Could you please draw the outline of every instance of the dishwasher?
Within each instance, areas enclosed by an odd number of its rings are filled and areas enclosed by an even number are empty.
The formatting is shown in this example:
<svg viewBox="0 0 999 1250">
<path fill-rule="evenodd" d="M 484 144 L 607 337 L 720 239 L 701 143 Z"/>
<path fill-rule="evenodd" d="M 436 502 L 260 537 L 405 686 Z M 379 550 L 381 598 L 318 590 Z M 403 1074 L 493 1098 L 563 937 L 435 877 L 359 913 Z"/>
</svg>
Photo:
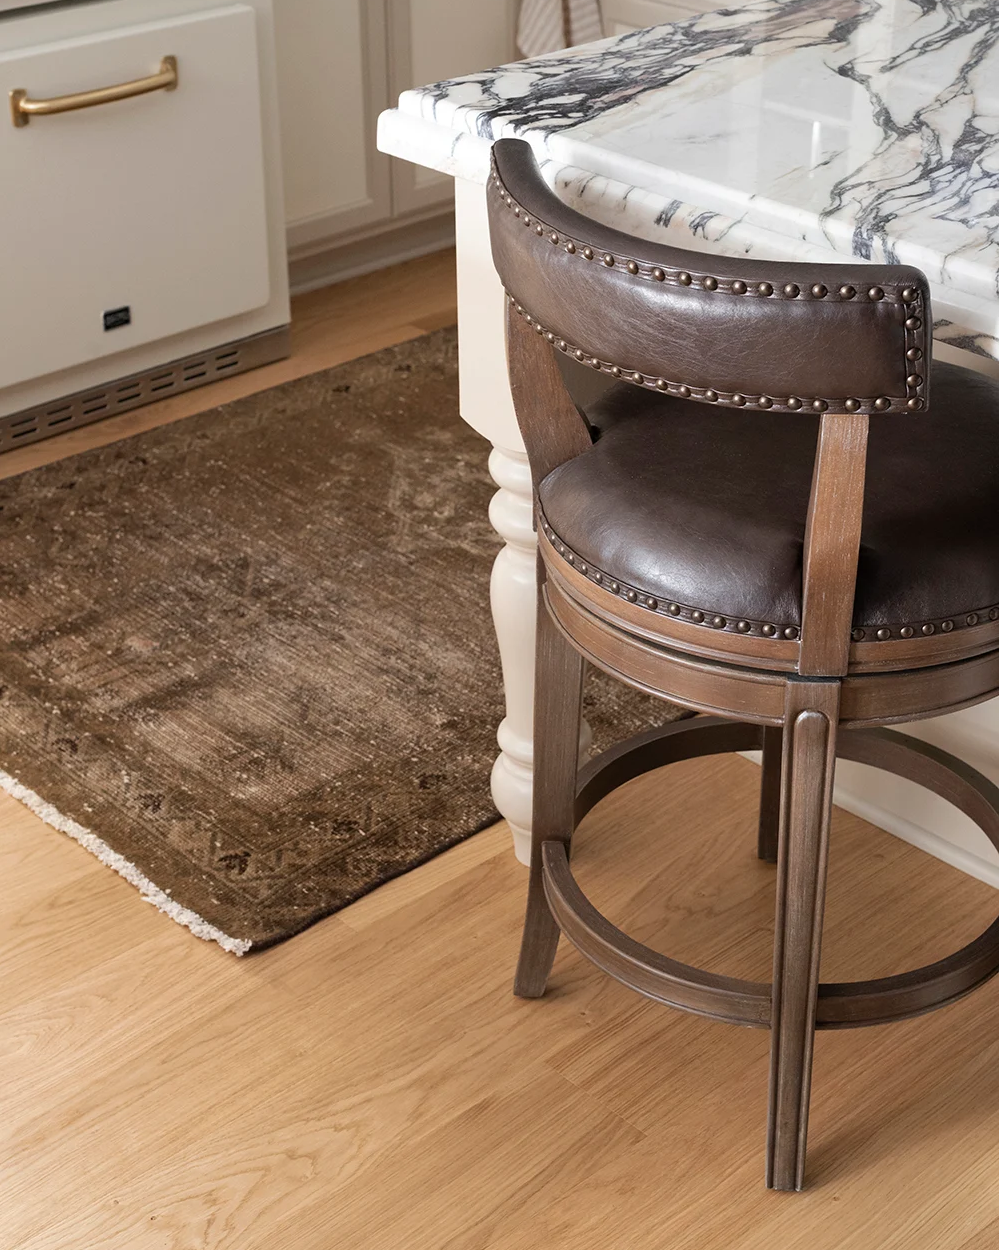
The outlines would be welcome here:
<svg viewBox="0 0 999 1250">
<path fill-rule="evenodd" d="M 194 0 L 89 0 L 40 6 L 18 0 L 0 2 L 0 452 L 287 356 L 289 308 L 270 0 L 205 3 Z"/>
</svg>

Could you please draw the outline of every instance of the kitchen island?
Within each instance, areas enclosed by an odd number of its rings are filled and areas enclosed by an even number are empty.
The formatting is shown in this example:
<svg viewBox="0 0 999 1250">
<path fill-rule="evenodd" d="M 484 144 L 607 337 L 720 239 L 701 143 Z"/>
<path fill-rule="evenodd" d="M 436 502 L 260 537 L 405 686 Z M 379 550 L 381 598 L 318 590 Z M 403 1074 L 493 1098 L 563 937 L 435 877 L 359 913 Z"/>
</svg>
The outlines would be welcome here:
<svg viewBox="0 0 999 1250">
<path fill-rule="evenodd" d="M 936 356 L 999 376 L 999 8 L 960 0 L 947 6 L 898 0 L 757 0 L 749 4 L 409 91 L 379 121 L 379 148 L 456 178 L 461 413 L 491 443 L 490 470 L 499 487 L 489 515 L 505 543 L 493 569 L 492 598 L 507 703 L 492 780 L 494 800 L 513 830 L 517 855 L 528 859 L 531 806 L 532 708 L 535 562 L 530 476 L 506 381 L 503 292 L 491 262 L 484 202 L 491 142 L 507 135 L 531 141 L 548 182 L 565 202 L 594 219 L 645 238 L 710 253 L 833 263 L 846 257 L 919 266 L 931 281 Z M 974 875 L 999 885 L 999 862 L 983 835 L 949 806 L 904 782 L 844 765 L 837 801 Z M 913 729 L 999 780 L 999 712 L 988 702 Z"/>
</svg>

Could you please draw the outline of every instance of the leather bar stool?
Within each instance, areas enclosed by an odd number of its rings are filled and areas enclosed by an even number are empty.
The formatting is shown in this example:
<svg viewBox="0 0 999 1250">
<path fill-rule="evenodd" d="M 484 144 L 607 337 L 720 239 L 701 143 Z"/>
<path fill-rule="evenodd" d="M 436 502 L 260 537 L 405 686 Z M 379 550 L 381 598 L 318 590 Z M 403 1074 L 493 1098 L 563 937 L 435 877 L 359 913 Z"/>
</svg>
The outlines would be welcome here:
<svg viewBox="0 0 999 1250">
<path fill-rule="evenodd" d="M 958 953 L 921 970 L 865 982 L 818 984 L 819 958 L 834 767 L 837 756 L 888 770 L 941 794 L 970 816 L 999 848 L 999 790 L 968 766 L 930 745 L 881 727 L 965 707 L 997 693 L 999 678 L 999 383 L 949 365 L 932 365 L 928 283 L 918 270 L 897 266 L 784 264 L 701 255 L 635 239 L 571 211 L 546 187 L 527 143 L 503 139 L 494 145 L 488 204 L 494 262 L 509 295 L 508 346 L 511 387 L 535 485 L 539 559 L 533 846 L 527 914 L 515 991 L 528 998 L 543 995 L 561 931 L 596 964 L 640 993 L 691 1012 L 772 1030 L 766 1185 L 791 1190 L 803 1184 L 814 1029 L 883 1023 L 930 1011 L 970 991 L 999 970 L 999 921 Z M 759 854 L 777 863 L 773 985 L 727 978 L 684 965 L 631 940 L 593 907 L 571 876 L 567 852 L 576 823 L 601 797 L 628 779 L 677 759 L 755 748 L 764 750 Z M 585 660 L 641 689 L 704 713 L 620 744 L 577 771 L 581 691 Z M 603 375 L 610 388 L 584 410 L 572 402 L 555 355 L 560 352 Z"/>
</svg>

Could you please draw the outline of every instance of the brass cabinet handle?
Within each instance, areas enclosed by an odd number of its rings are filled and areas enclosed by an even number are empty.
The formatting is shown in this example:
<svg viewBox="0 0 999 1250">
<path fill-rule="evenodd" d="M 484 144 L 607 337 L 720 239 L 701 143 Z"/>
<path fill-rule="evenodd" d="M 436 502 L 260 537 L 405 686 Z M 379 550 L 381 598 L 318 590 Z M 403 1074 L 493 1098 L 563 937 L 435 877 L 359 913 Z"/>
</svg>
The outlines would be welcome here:
<svg viewBox="0 0 999 1250">
<path fill-rule="evenodd" d="M 17 128 L 27 126 L 31 117 L 49 115 L 87 108 L 133 97 L 159 90 L 170 91 L 176 89 L 178 82 L 177 59 L 173 56 L 164 56 L 161 61 L 158 72 L 144 78 L 82 92 L 44 99 L 30 99 L 25 89 L 17 88 L 9 92 L 10 106 L 13 124 Z"/>
</svg>

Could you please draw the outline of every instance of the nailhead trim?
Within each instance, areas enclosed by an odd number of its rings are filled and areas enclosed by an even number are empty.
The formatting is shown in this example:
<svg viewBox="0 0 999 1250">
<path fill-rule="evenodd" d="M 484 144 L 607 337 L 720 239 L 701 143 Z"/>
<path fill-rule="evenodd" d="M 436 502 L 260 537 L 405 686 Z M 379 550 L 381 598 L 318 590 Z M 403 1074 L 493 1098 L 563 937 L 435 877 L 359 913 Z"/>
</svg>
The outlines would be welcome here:
<svg viewBox="0 0 999 1250">
<path fill-rule="evenodd" d="M 585 562 L 559 538 L 539 507 L 539 522 L 543 532 L 556 552 L 580 572 L 613 593 L 656 613 L 670 616 L 712 629 L 748 635 L 793 640 L 798 639 L 799 627 L 792 625 L 783 625 L 735 617 L 728 617 L 674 601 L 656 599 L 644 590 L 611 579 L 608 574 Z M 854 642 L 887 641 L 894 638 L 908 640 L 917 636 L 926 637 L 999 621 L 999 604 L 976 611 L 921 623 L 887 626 L 863 626 L 852 629 L 851 637 Z"/>
<path fill-rule="evenodd" d="M 539 520 L 542 530 L 556 552 L 581 573 L 613 594 L 656 614 L 670 616 L 711 630 L 787 640 L 797 640 L 799 631 L 797 626 L 787 624 L 781 625 L 736 617 L 729 617 L 672 601 L 656 599 L 647 592 L 612 579 L 607 573 L 585 562 L 559 538 L 539 508 Z"/>
<path fill-rule="evenodd" d="M 669 270 L 630 258 L 615 257 L 612 253 L 599 253 L 599 259 L 605 267 L 622 267 L 633 277 L 687 287 L 695 285 L 706 291 L 755 298 L 801 299 L 803 293 L 797 284 L 789 283 L 777 290 L 768 282 L 749 284 L 740 279 L 723 281 L 712 275 L 700 275 L 681 270 Z M 904 322 L 904 349 L 906 365 L 922 357 L 924 313 L 920 289 L 908 286 L 894 292 L 875 285 L 861 292 L 849 285 L 841 285 L 835 294 L 843 302 L 867 300 L 876 303 L 891 295 L 906 307 L 908 314 Z M 493 158 L 489 185 L 499 194 L 502 202 L 528 226 L 534 225 L 538 237 L 547 236 L 551 244 L 562 246 L 567 253 L 591 261 L 597 256 L 592 246 L 561 236 L 554 228 L 533 220 L 513 198 L 501 181 Z M 826 411 L 829 406 L 845 404 L 848 412 L 867 411 L 885 412 L 892 408 L 892 400 L 885 396 L 870 398 L 840 397 L 826 400 L 791 397 L 785 402 L 776 398 L 764 404 L 749 399 L 750 406 L 772 407 L 774 403 L 795 411 L 805 406 L 816 412 Z M 919 373 L 909 373 L 906 379 L 905 409 L 918 412 L 925 407 L 925 380 Z M 698 395 L 698 387 L 688 393 L 694 398 L 703 398 L 711 402 L 734 402 L 729 395 L 709 388 Z M 824 300 L 831 294 L 823 283 L 815 282 L 804 294 L 814 300 Z M 632 372 L 627 375 L 639 384 L 650 385 L 648 376 Z M 593 368 L 618 369 L 594 358 Z M 679 384 L 669 383 L 667 388 L 679 394 Z"/>
<path fill-rule="evenodd" d="M 658 376 L 625 369 L 619 365 L 588 354 L 581 348 L 559 337 L 535 318 L 508 292 L 507 298 L 511 306 L 536 332 L 544 336 L 553 347 L 598 371 L 605 372 L 616 378 L 624 378 L 636 385 L 672 394 L 685 399 L 692 398 L 739 408 L 771 410 L 775 405 L 797 411 L 806 408 L 815 413 L 822 413 L 831 406 L 850 412 L 859 411 L 863 402 L 852 397 L 831 399 L 790 397 L 782 398 L 765 395 L 749 396 L 739 393 L 720 392 L 712 388 L 693 387 Z M 890 401 L 880 399 L 867 406 L 888 408 Z"/>
</svg>

